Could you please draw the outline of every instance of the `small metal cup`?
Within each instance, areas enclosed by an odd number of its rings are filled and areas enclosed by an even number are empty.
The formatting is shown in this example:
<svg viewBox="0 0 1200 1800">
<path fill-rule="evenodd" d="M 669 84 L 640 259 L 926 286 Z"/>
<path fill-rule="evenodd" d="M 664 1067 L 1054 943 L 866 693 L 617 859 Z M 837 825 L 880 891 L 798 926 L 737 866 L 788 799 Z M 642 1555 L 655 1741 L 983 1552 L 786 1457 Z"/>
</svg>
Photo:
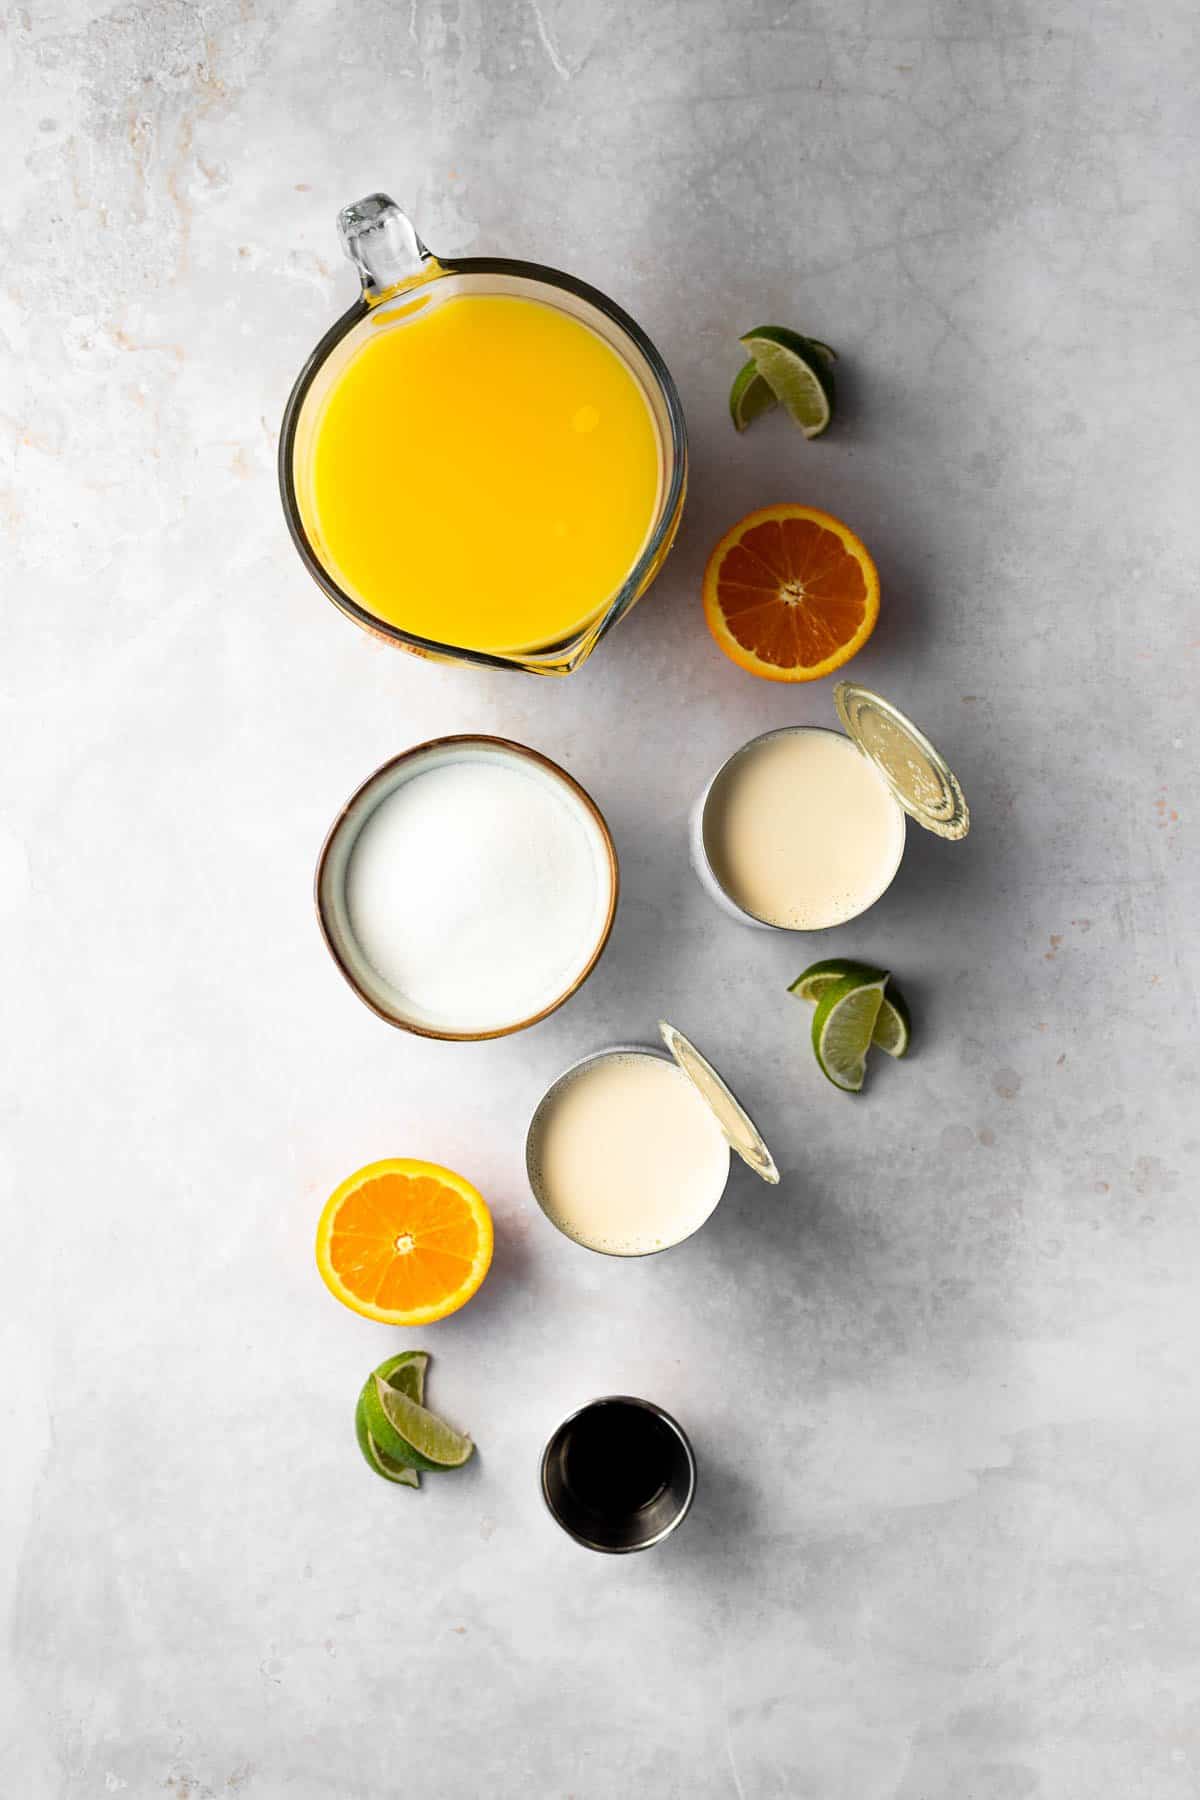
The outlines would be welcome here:
<svg viewBox="0 0 1200 1800">
<path fill-rule="evenodd" d="M 541 1487 L 546 1506 L 557 1523 L 578 1543 L 591 1550 L 620 1555 L 647 1549 L 663 1541 L 681 1524 L 691 1506 L 696 1487 L 696 1462 L 688 1439 L 678 1422 L 656 1404 L 630 1396 L 613 1395 L 594 1400 L 561 1423 L 544 1448 L 541 1465 Z M 620 1429 L 619 1410 L 630 1413 L 630 1440 L 653 1454 L 644 1461 L 653 1475 L 653 1487 L 635 1505 L 607 1504 L 603 1495 L 593 1490 L 581 1491 L 578 1479 L 573 1482 L 572 1449 L 582 1430 L 597 1425 L 597 1415 L 605 1409 L 614 1409 L 612 1418 L 603 1422 L 612 1429 L 619 1457 Z M 647 1426 L 657 1427 L 658 1442 L 648 1439 Z M 636 1467 L 621 1474 L 640 1474 Z"/>
</svg>

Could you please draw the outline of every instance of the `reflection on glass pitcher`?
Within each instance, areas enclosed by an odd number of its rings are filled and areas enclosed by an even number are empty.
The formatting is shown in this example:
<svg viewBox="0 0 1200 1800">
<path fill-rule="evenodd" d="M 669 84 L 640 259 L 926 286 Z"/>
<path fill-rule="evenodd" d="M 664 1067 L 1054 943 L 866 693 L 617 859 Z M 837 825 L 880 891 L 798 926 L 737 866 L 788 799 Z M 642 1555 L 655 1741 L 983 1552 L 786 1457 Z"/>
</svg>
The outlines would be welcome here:
<svg viewBox="0 0 1200 1800">
<path fill-rule="evenodd" d="M 678 530 L 686 487 L 686 439 L 681 404 L 670 374 L 650 340 L 622 310 L 592 287 L 542 265 L 486 257 L 441 262 L 424 246 L 410 221 L 388 197 L 378 193 L 341 212 L 341 241 L 363 280 L 361 297 L 317 345 L 296 382 L 283 417 L 279 470 L 285 515 L 300 556 L 325 594 L 356 623 L 420 655 L 562 675 L 578 667 L 652 582 Z"/>
</svg>

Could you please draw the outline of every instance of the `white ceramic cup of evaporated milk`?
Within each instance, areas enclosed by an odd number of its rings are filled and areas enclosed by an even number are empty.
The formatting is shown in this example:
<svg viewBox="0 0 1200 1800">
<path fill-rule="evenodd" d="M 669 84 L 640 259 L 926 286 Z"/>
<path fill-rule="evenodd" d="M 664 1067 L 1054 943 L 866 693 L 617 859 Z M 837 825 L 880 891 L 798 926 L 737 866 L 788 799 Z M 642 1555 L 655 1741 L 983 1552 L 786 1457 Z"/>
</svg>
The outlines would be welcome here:
<svg viewBox="0 0 1200 1800">
<path fill-rule="evenodd" d="M 659 1027 L 663 1046 L 619 1045 L 598 1051 L 567 1068 L 542 1098 L 529 1125 L 526 1142 L 527 1174 L 537 1203 L 557 1229 L 583 1247 L 610 1256 L 637 1257 L 667 1249 L 692 1235 L 711 1216 L 727 1187 L 732 1150 L 767 1183 L 777 1184 L 780 1174 L 756 1126 L 716 1070 L 680 1032 L 664 1021 Z"/>
<path fill-rule="evenodd" d="M 811 932 L 843 924 L 861 915 L 885 893 L 902 864 L 908 816 L 936 835 L 959 840 L 969 829 L 969 811 L 956 777 L 926 736 L 889 702 L 867 689 L 843 681 L 835 690 L 835 704 L 845 731 L 813 726 L 784 727 L 755 738 L 733 753 L 708 783 L 691 816 L 690 845 L 693 866 L 711 898 L 744 923 L 774 929 Z"/>
</svg>

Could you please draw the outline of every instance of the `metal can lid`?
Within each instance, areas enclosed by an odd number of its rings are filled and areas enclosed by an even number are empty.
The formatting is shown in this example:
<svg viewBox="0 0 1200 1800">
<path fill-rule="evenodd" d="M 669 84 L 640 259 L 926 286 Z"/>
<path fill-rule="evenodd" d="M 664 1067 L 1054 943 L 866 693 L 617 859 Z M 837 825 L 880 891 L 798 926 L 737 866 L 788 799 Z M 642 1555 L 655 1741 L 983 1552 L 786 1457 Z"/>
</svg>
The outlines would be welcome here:
<svg viewBox="0 0 1200 1800">
<path fill-rule="evenodd" d="M 834 699 L 841 722 L 859 749 L 876 766 L 904 811 L 928 831 L 948 839 L 963 839 L 969 830 L 970 813 L 959 782 L 940 753 L 912 721 L 882 696 L 864 687 L 843 680 L 834 689 Z"/>
<path fill-rule="evenodd" d="M 723 1079 L 689 1040 L 668 1022 L 659 1021 L 659 1030 L 664 1043 L 677 1065 L 692 1083 L 712 1113 L 731 1148 L 764 1181 L 772 1185 L 780 1183 L 779 1171 L 758 1129 Z"/>
</svg>

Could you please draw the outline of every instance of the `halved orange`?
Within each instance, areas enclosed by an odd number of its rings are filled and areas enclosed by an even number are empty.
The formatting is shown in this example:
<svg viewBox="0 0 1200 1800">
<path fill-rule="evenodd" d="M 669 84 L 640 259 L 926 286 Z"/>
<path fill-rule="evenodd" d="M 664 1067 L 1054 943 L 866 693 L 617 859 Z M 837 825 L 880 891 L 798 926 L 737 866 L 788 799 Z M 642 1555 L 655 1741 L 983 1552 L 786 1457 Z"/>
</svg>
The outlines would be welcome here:
<svg viewBox="0 0 1200 1800">
<path fill-rule="evenodd" d="M 795 682 L 817 679 L 841 667 L 863 646 L 873 631 L 879 611 L 879 581 L 874 562 L 863 544 L 847 526 L 823 511 L 796 504 L 780 504 L 753 511 L 730 529 L 715 547 L 706 566 L 703 589 L 706 618 L 718 646 L 740 667 L 767 680 Z"/>
<path fill-rule="evenodd" d="M 321 1276 L 335 1297 L 359 1314 L 388 1324 L 422 1325 L 454 1313 L 474 1295 L 489 1270 L 493 1249 L 493 1225 L 487 1205 L 472 1184 L 440 1165 L 404 1158 L 374 1162 L 351 1175 L 336 1189 L 323 1209 L 317 1232 L 316 1259 Z"/>
</svg>

